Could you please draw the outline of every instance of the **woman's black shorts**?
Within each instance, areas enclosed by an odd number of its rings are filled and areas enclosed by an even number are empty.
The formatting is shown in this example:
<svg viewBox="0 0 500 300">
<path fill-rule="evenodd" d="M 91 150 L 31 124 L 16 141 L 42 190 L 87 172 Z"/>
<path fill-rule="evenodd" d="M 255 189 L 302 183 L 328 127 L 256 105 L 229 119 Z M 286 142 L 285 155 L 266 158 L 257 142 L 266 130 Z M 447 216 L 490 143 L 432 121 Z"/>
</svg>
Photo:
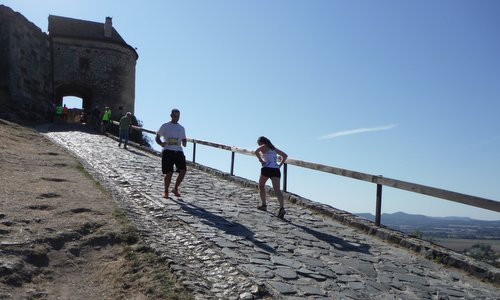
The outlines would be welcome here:
<svg viewBox="0 0 500 300">
<path fill-rule="evenodd" d="M 262 175 L 269 178 L 276 177 L 280 178 L 281 177 L 281 173 L 279 168 L 276 168 L 264 167 L 262 168 L 261 169 L 261 175 Z"/>
<path fill-rule="evenodd" d="M 183 151 L 162 150 L 162 173 L 164 174 L 173 172 L 173 166 L 175 165 L 178 171 L 179 170 L 185 170 L 187 169 L 186 164 L 186 160 Z"/>
</svg>

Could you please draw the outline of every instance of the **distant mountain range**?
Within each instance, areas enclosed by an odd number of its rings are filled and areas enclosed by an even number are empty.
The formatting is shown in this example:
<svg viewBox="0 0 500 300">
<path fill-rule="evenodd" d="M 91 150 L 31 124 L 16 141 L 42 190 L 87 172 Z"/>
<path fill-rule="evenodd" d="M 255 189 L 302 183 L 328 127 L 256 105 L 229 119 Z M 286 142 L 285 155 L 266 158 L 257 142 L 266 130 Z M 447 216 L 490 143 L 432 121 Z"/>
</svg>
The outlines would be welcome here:
<svg viewBox="0 0 500 300">
<path fill-rule="evenodd" d="M 490 221 L 478 220 L 467 217 L 431 217 L 423 215 L 417 215 L 400 212 L 390 214 L 384 213 L 381 217 L 381 223 L 386 226 L 392 228 L 408 233 L 412 233 L 417 230 L 426 235 L 437 237 L 470 238 L 477 238 L 500 239 L 500 220 L 496 221 Z M 374 221 L 375 216 L 369 213 L 355 213 L 359 216 Z"/>
<path fill-rule="evenodd" d="M 491 225 L 495 224 L 500 226 L 500 220 L 496 221 L 490 221 L 478 220 L 467 217 L 457 217 L 453 216 L 447 217 L 432 217 L 424 215 L 409 214 L 402 212 L 398 212 L 390 214 L 384 212 L 381 217 L 382 223 L 387 224 L 393 223 L 401 225 L 423 225 L 431 223 L 446 224 L 450 223 L 468 225 L 472 223 L 475 223 L 487 225 Z M 373 221 L 375 220 L 375 216 L 370 213 L 356 213 L 356 215 L 367 219 Z"/>
</svg>

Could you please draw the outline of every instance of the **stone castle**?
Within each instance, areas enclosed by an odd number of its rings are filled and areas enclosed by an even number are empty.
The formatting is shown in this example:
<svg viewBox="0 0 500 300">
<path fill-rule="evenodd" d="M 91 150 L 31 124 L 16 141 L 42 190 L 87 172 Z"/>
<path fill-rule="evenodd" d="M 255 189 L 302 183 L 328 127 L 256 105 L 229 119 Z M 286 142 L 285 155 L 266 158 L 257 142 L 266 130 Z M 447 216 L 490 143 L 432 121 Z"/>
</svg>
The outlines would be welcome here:
<svg viewBox="0 0 500 300">
<path fill-rule="evenodd" d="M 126 43 L 112 25 L 112 19 L 108 16 L 103 23 L 93 22 L 52 15 L 48 16 L 48 33 L 45 33 L 19 13 L 4 5 L 0 5 L 0 118 L 15 119 L 24 119 L 36 121 L 46 119 L 54 104 L 61 104 L 64 96 L 75 96 L 82 99 L 82 108 L 89 112 L 98 105 L 102 111 L 105 106 L 109 106 L 112 110 L 114 118 L 118 118 L 128 111 L 134 113 L 135 91 L 135 72 L 138 55 L 135 49 Z"/>
</svg>

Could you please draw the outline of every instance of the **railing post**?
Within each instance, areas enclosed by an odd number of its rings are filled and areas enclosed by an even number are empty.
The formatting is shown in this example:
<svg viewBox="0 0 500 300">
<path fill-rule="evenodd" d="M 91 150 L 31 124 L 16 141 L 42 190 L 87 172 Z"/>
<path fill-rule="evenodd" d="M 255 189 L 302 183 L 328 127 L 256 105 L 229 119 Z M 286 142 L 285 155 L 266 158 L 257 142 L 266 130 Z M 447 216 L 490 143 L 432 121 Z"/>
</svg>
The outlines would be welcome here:
<svg viewBox="0 0 500 300">
<path fill-rule="evenodd" d="M 230 152 L 232 153 L 231 156 L 231 169 L 230 174 L 233 175 L 234 175 L 234 165 L 235 153 L 234 151 Z"/>
<path fill-rule="evenodd" d="M 195 163 L 196 149 L 196 143 L 197 142 L 193 141 L 193 155 L 192 162 Z"/>
<path fill-rule="evenodd" d="M 381 222 L 381 210 L 382 192 L 382 184 L 378 183 L 377 185 L 376 200 L 376 205 L 375 220 L 375 224 L 376 226 L 380 226 Z"/>
<path fill-rule="evenodd" d="M 286 162 L 283 166 L 283 191 L 286 192 L 287 192 L 287 166 Z"/>
</svg>

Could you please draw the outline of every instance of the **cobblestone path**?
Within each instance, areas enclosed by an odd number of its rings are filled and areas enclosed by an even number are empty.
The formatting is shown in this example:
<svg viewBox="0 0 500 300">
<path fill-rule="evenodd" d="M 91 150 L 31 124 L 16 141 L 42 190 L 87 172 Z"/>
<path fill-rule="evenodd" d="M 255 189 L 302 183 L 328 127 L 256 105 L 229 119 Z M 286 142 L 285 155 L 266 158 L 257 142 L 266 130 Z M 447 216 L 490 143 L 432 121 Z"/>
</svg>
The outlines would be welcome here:
<svg viewBox="0 0 500 300">
<path fill-rule="evenodd" d="M 178 198 L 166 199 L 161 198 L 163 187 L 159 157 L 133 148 L 126 150 L 118 148 L 116 141 L 105 136 L 77 131 L 46 132 L 48 137 L 79 157 L 92 174 L 115 195 L 122 207 L 141 232 L 147 243 L 166 259 L 171 269 L 197 299 L 256 299 L 268 297 L 276 299 L 499 299 L 499 288 L 490 283 L 484 283 L 458 270 L 431 261 L 418 254 L 389 243 L 294 204 L 286 203 L 287 213 L 284 221 L 275 217 L 276 201 L 269 201 L 268 213 L 254 209 L 259 202 L 257 189 L 221 178 L 190 166 Z"/>
</svg>

